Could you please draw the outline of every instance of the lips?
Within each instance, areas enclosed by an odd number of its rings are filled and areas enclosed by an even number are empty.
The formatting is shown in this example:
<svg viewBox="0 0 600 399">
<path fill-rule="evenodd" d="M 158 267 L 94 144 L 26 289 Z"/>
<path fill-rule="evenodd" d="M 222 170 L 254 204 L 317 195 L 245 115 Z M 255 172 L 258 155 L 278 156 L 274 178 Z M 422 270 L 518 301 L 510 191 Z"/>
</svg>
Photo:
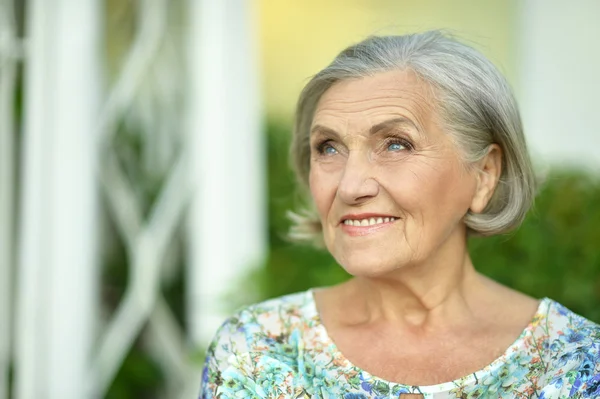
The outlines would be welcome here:
<svg viewBox="0 0 600 399">
<path fill-rule="evenodd" d="M 364 213 L 364 214 L 345 215 L 340 221 L 339 225 L 344 233 L 351 237 L 369 236 L 385 230 L 394 224 L 394 222 L 400 218 L 387 214 Z"/>
</svg>

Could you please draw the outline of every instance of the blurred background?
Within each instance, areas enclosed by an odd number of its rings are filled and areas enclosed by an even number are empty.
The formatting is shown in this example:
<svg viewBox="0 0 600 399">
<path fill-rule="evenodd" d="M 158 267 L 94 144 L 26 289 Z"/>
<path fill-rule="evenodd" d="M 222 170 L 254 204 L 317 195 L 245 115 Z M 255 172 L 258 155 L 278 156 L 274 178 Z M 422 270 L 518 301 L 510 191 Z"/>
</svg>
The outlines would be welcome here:
<svg viewBox="0 0 600 399">
<path fill-rule="evenodd" d="M 220 323 L 238 307 L 270 297 L 343 281 L 347 276 L 326 253 L 289 243 L 284 237 L 289 225 L 285 212 L 302 204 L 287 160 L 295 100 L 308 78 L 326 65 L 343 48 L 372 34 L 397 34 L 443 28 L 484 52 L 508 78 L 518 96 L 536 169 L 544 180 L 535 207 L 521 228 L 509 236 L 470 240 L 475 266 L 493 278 L 536 297 L 550 297 L 600 323 L 600 139 L 596 116 L 600 107 L 600 2 L 593 0 L 489 0 L 300 0 L 0 0 L 0 398 L 190 398 L 198 395 L 204 349 Z"/>
</svg>

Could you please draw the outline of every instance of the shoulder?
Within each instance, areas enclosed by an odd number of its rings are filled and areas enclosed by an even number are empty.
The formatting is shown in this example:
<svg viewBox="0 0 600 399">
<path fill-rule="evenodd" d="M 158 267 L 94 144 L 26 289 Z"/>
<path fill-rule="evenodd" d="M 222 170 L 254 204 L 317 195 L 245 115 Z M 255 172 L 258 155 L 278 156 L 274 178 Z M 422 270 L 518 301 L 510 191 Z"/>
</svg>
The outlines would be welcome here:
<svg viewBox="0 0 600 399">
<path fill-rule="evenodd" d="M 301 341 L 299 331 L 305 330 L 311 327 L 316 315 L 311 291 L 307 291 L 280 297 L 242 308 L 224 322 L 218 330 L 207 350 L 202 380 L 201 398 L 218 398 L 220 393 L 227 397 L 233 397 L 238 390 L 256 389 L 262 392 L 264 383 L 257 387 L 257 377 L 270 375 L 265 370 L 275 369 L 285 370 L 292 376 L 292 367 L 297 356 Z"/>
<path fill-rule="evenodd" d="M 560 348 L 564 351 L 579 351 L 582 349 L 586 349 L 592 352 L 598 352 L 600 343 L 600 325 L 597 324 L 570 310 L 561 304 L 550 299 L 545 299 L 546 307 L 543 317 L 550 340 L 560 344 Z"/>
<path fill-rule="evenodd" d="M 314 318 L 315 314 L 311 290 L 283 296 L 241 308 L 225 321 L 218 330 L 208 350 L 207 355 L 221 357 L 226 353 L 229 355 L 255 351 L 270 343 L 280 341 L 298 328 L 306 328 Z"/>
<path fill-rule="evenodd" d="M 570 395 L 577 395 L 584 398 L 600 396 L 600 325 L 595 323 L 572 311 L 556 301 L 545 299 L 546 305 L 545 312 L 540 315 L 535 335 L 545 338 L 542 341 L 545 355 L 543 359 L 547 365 L 550 372 L 548 384 L 552 385 L 568 387 Z"/>
<path fill-rule="evenodd" d="M 235 322 L 239 330 L 243 330 L 248 340 L 257 335 L 278 336 L 306 323 L 313 318 L 315 311 L 313 298 L 311 290 L 287 295 L 271 299 L 239 309 L 230 320 Z"/>
</svg>

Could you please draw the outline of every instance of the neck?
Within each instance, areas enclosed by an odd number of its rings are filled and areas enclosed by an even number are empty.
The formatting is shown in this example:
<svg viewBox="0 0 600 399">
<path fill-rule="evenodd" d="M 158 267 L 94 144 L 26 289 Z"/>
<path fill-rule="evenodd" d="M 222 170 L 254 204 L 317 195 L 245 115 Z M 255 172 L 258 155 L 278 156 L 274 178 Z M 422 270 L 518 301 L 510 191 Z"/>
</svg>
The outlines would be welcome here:
<svg viewBox="0 0 600 399">
<path fill-rule="evenodd" d="M 390 275 L 375 277 L 357 277 L 348 284 L 355 298 L 358 311 L 356 323 L 389 322 L 417 329 L 438 329 L 442 326 L 456 325 L 468 322 L 473 317 L 471 304 L 477 301 L 477 293 L 482 292 L 483 278 L 475 271 L 466 248 L 466 239 L 463 235 L 462 244 L 460 237 L 454 242 L 449 242 L 437 251 L 436 256 L 418 264 L 405 265 Z"/>
</svg>

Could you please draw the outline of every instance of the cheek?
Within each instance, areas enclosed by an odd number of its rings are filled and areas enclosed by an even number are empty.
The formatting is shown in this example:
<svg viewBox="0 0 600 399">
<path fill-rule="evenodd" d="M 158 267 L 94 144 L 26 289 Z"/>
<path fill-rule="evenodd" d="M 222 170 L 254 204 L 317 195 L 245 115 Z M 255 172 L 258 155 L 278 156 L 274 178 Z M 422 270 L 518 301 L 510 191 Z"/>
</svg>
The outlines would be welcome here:
<svg viewBox="0 0 600 399">
<path fill-rule="evenodd" d="M 399 168 L 392 171 L 388 170 L 384 173 L 389 191 L 396 203 L 405 211 L 413 216 L 433 214 L 439 216 L 447 213 L 453 217 L 463 214 L 468 210 L 474 191 L 474 178 L 459 165 L 453 162 L 446 162 L 436 165 L 429 163 L 418 163 L 406 164 Z"/>
<path fill-rule="evenodd" d="M 447 169 L 445 173 L 441 174 L 436 181 L 434 187 L 434 195 L 442 200 L 455 210 L 463 214 L 467 212 L 475 192 L 476 184 L 476 178 L 458 162 L 452 165 L 452 167 Z"/>
<path fill-rule="evenodd" d="M 321 218 L 325 219 L 334 199 L 337 188 L 336 178 L 331 174 L 325 173 L 318 168 L 311 168 L 309 175 L 309 185 L 312 198 Z"/>
</svg>

